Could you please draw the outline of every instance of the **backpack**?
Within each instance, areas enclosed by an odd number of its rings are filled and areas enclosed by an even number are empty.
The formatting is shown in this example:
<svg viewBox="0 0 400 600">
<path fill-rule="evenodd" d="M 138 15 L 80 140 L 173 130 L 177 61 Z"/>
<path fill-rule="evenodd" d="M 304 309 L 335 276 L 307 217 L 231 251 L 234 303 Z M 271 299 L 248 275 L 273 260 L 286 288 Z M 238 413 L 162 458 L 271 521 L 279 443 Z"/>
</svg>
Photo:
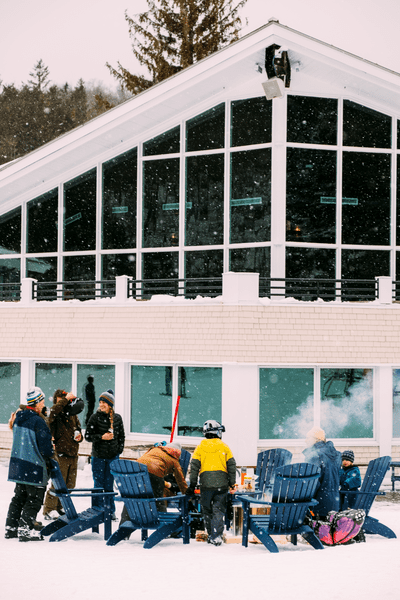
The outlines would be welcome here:
<svg viewBox="0 0 400 600">
<path fill-rule="evenodd" d="M 365 511 L 360 509 L 350 509 L 338 512 L 332 511 L 328 513 L 326 521 L 312 519 L 311 524 L 315 533 L 320 540 L 325 545 L 334 545 L 345 544 L 359 534 L 365 519 Z"/>
</svg>

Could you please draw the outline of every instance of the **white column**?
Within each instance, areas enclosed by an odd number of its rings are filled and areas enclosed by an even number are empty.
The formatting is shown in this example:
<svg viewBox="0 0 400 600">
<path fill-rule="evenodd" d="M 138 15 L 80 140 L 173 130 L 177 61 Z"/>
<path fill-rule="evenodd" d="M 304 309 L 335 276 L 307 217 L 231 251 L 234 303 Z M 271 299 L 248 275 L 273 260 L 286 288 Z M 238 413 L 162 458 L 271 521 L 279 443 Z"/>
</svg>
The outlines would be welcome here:
<svg viewBox="0 0 400 600">
<path fill-rule="evenodd" d="M 230 305 L 253 305 L 259 303 L 259 273 L 242 273 L 228 272 L 223 274 L 223 303 Z"/>
<path fill-rule="evenodd" d="M 393 299 L 392 295 L 393 286 L 391 277 L 382 276 L 374 278 L 378 281 L 378 294 L 379 302 L 383 304 L 392 304 Z"/>
<path fill-rule="evenodd" d="M 26 305 L 31 304 L 36 302 L 37 301 L 33 299 L 33 285 L 36 280 L 32 278 L 23 278 L 21 284 L 21 302 Z"/>
<path fill-rule="evenodd" d="M 124 275 L 122 276 L 117 276 L 116 279 L 116 298 L 117 302 L 122 303 L 126 302 L 126 301 L 128 297 L 128 281 L 131 277 Z"/>
<path fill-rule="evenodd" d="M 240 365 L 236 364 L 224 364 L 222 371 L 222 423 L 225 427 L 227 432 L 223 434 L 223 439 L 232 450 L 237 465 L 255 466 L 257 461 L 257 447 L 259 436 L 259 390 L 258 367 L 253 365 Z"/>
<path fill-rule="evenodd" d="M 380 456 L 384 456 L 391 455 L 393 426 L 393 420 L 392 411 L 393 403 L 392 368 L 387 366 L 379 366 L 375 370 L 377 380 L 375 390 L 377 395 L 375 406 L 376 415 L 375 416 L 376 438 L 379 444 L 380 450 Z"/>
</svg>

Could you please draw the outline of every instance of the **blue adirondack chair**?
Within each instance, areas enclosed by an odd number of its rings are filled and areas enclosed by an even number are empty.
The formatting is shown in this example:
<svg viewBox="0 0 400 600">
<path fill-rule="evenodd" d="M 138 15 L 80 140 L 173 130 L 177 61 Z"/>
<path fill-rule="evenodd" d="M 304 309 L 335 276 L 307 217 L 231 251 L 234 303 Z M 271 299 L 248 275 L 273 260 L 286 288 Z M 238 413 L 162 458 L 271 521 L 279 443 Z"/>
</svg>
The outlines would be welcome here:
<svg viewBox="0 0 400 600">
<path fill-rule="evenodd" d="M 249 531 L 253 532 L 269 551 L 277 553 L 279 549 L 271 536 L 276 535 L 290 535 L 292 543 L 297 544 L 297 535 L 301 534 L 314 549 L 324 549 L 321 542 L 314 533 L 313 529 L 304 523 L 307 510 L 318 503 L 313 498 L 317 485 L 320 469 L 314 465 L 306 463 L 297 463 L 280 467 L 275 470 L 275 477 L 272 490 L 272 501 L 267 501 L 262 499 L 263 494 L 260 492 L 257 497 L 238 495 L 237 498 L 241 499 L 243 507 L 243 526 L 242 545 L 247 547 Z M 259 506 L 270 507 L 270 514 L 251 514 L 251 503 Z"/>
<path fill-rule="evenodd" d="M 187 471 L 190 463 L 191 457 L 191 453 L 184 449 L 182 449 L 180 458 L 179 462 L 183 472 L 183 473 L 186 478 Z"/>
<path fill-rule="evenodd" d="M 145 548 L 151 548 L 164 539 L 177 532 L 183 539 L 184 545 L 190 542 L 189 529 L 188 498 L 182 494 L 170 497 L 154 498 L 149 475 L 146 466 L 135 461 L 123 460 L 116 460 L 111 463 L 111 470 L 130 518 L 130 520 L 122 523 L 117 530 L 107 541 L 107 545 L 112 546 L 125 539 L 129 538 L 130 534 L 136 530 L 141 530 Z M 174 502 L 174 506 L 178 505 L 178 510 L 167 512 L 159 512 L 156 505 L 156 501 Z M 146 536 L 149 529 L 156 530 L 148 537 Z"/>
<path fill-rule="evenodd" d="M 264 492 L 266 487 L 270 486 L 273 479 L 273 476 L 276 468 L 290 463 L 292 459 L 292 453 L 288 450 L 280 448 L 263 451 L 259 453 L 257 459 L 257 463 L 255 472 L 256 480 L 256 490 Z"/>
<path fill-rule="evenodd" d="M 111 525 L 111 514 L 110 497 L 116 495 L 116 492 L 105 492 L 101 489 L 97 488 L 75 488 L 71 490 L 67 488 L 57 461 L 51 460 L 51 469 L 50 473 L 54 489 L 51 493 L 58 497 L 66 514 L 46 525 L 40 532 L 44 536 L 50 535 L 49 542 L 60 541 L 88 529 L 92 529 L 92 531 L 98 533 L 100 524 L 104 524 L 104 539 L 108 539 L 111 535 L 112 530 Z M 91 507 L 80 513 L 77 512 L 72 499 L 74 497 L 87 497 L 91 498 Z M 93 501 L 100 498 L 102 502 L 103 506 L 93 506 Z"/>
<path fill-rule="evenodd" d="M 391 538 L 397 538 L 396 534 L 389 528 L 381 523 L 375 518 L 369 516 L 369 512 L 377 495 L 385 495 L 385 492 L 380 492 L 379 490 L 385 476 L 390 467 L 391 456 L 384 456 L 370 461 L 361 487 L 359 491 L 341 491 L 340 493 L 344 495 L 351 494 L 352 499 L 354 499 L 352 508 L 357 509 L 364 509 L 366 516 L 363 526 L 364 533 L 374 534 L 378 534 L 384 537 Z"/>
</svg>

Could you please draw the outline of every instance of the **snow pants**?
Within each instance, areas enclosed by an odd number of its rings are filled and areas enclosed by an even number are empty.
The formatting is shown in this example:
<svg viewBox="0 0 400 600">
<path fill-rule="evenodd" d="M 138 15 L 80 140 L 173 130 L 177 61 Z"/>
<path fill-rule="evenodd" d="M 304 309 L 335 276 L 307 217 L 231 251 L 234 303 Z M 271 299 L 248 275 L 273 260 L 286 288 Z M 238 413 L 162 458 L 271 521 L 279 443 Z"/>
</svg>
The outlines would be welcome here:
<svg viewBox="0 0 400 600">
<path fill-rule="evenodd" d="M 227 494 L 228 490 L 212 489 L 201 488 L 200 502 L 202 513 L 206 530 L 210 539 L 214 539 L 223 535 L 225 518 L 227 507 Z"/>
<path fill-rule="evenodd" d="M 106 459 L 94 457 L 91 458 L 92 472 L 94 483 L 94 487 L 101 488 L 107 492 L 113 492 L 114 478 L 111 473 L 110 466 L 111 462 L 118 459 L 119 454 L 111 459 Z M 103 506 L 104 503 L 102 498 L 98 497 L 93 499 L 93 506 Z M 111 513 L 115 513 L 115 507 L 114 496 L 109 496 L 110 500 Z"/>
<path fill-rule="evenodd" d="M 75 488 L 77 475 L 78 457 L 58 456 L 57 459 L 63 477 L 67 488 L 71 489 Z M 47 492 L 43 509 L 43 514 L 49 513 L 53 510 L 59 511 L 62 507 L 60 499 L 50 494 L 54 489 L 52 484 Z"/>
<path fill-rule="evenodd" d="M 33 485 L 17 483 L 14 490 L 14 496 L 11 501 L 9 507 L 5 526 L 11 530 L 18 530 L 19 527 L 24 527 L 29 529 L 33 529 L 33 523 L 36 519 L 38 513 L 43 503 L 46 488 Z"/>
</svg>

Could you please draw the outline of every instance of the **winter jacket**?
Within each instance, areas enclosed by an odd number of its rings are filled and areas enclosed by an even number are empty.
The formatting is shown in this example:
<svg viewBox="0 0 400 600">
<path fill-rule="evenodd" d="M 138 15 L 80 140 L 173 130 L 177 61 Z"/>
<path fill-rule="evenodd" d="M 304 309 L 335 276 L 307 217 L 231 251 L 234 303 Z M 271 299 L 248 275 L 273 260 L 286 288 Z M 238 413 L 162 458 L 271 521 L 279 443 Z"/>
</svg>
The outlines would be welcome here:
<svg viewBox="0 0 400 600">
<path fill-rule="evenodd" d="M 70 401 L 66 398 L 62 398 L 52 406 L 52 407 L 47 421 L 53 438 L 57 454 L 61 456 L 76 457 L 78 455 L 79 443 L 74 440 L 74 434 L 77 429 L 82 434 L 80 422 L 76 415 L 69 416 L 68 412 L 68 406 L 70 405 Z"/>
<path fill-rule="evenodd" d="M 352 464 L 348 467 L 341 467 L 339 475 L 340 479 L 340 490 L 346 491 L 347 490 L 358 490 L 361 485 L 361 478 L 360 471 L 358 467 Z M 356 498 L 356 494 L 350 494 L 342 495 L 341 493 L 341 508 L 353 507 Z"/>
<path fill-rule="evenodd" d="M 92 443 L 92 456 L 98 458 L 111 459 L 122 453 L 124 448 L 125 438 L 124 428 L 121 415 L 114 413 L 113 418 L 113 431 L 114 437 L 110 440 L 101 440 L 102 437 L 111 427 L 110 415 L 99 410 L 91 416 L 87 425 L 85 436 L 87 441 Z"/>
<path fill-rule="evenodd" d="M 9 467 L 8 480 L 13 482 L 38 486 L 46 486 L 48 481 L 48 472 L 46 466 L 46 459 L 52 457 L 54 453 L 50 431 L 43 417 L 38 414 L 35 410 L 24 405 L 16 414 L 13 429 L 13 442 Z"/>
<path fill-rule="evenodd" d="M 190 485 L 193 489 L 197 484 L 198 476 L 200 472 L 200 484 L 201 488 L 214 489 L 228 489 L 228 487 L 235 485 L 236 479 L 236 462 L 229 447 L 219 438 L 213 438 L 209 439 L 205 439 L 198 445 L 193 454 L 190 466 Z"/>
<path fill-rule="evenodd" d="M 317 441 L 313 446 L 306 448 L 303 452 L 306 462 L 314 464 L 321 468 L 318 487 L 314 497 L 319 502 L 312 511 L 324 518 L 330 511 L 338 511 L 340 505 L 339 496 L 339 472 L 341 461 L 341 453 L 336 450 L 332 442 Z"/>
<path fill-rule="evenodd" d="M 136 461 L 147 466 L 148 472 L 163 479 L 166 475 L 173 474 L 181 492 L 185 493 L 187 486 L 180 464 L 178 459 L 170 455 L 167 448 L 160 447 L 156 447 L 149 450 Z"/>
</svg>

